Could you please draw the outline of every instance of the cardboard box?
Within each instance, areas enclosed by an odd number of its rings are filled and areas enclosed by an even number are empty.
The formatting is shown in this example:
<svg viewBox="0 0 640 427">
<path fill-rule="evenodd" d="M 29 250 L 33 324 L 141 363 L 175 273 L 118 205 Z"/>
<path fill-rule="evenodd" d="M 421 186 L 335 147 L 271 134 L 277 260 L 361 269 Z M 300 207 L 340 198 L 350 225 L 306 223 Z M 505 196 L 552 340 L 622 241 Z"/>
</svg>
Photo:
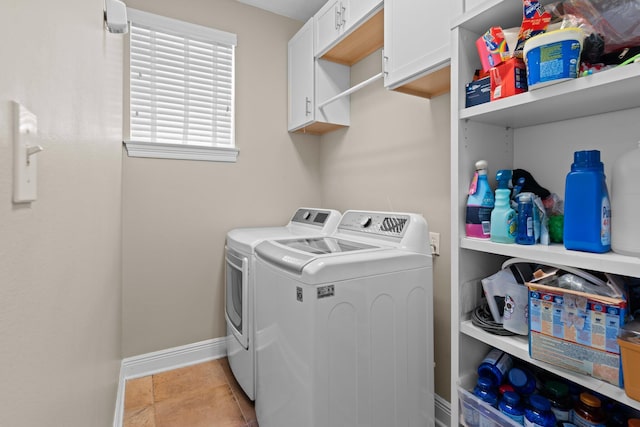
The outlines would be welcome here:
<svg viewBox="0 0 640 427">
<path fill-rule="evenodd" d="M 486 33 L 476 40 L 476 46 L 480 59 L 483 71 L 487 71 L 491 68 L 496 66 L 506 60 L 510 57 L 509 51 L 502 28 L 500 27 L 491 27 Z"/>
<path fill-rule="evenodd" d="M 611 298 L 534 283 L 527 283 L 529 290 L 529 353 L 531 357 L 575 372 L 583 373 L 618 386 L 623 386 L 620 351 L 617 341 L 618 332 L 625 323 L 627 304 L 624 299 Z"/>
<path fill-rule="evenodd" d="M 466 108 L 485 103 L 490 101 L 491 82 L 489 76 L 466 84 L 465 89 L 466 92 L 465 105 Z"/>
<path fill-rule="evenodd" d="M 527 82 L 526 67 L 523 60 L 517 58 L 513 58 L 489 70 L 491 81 L 490 101 L 504 98 L 528 91 Z"/>
</svg>

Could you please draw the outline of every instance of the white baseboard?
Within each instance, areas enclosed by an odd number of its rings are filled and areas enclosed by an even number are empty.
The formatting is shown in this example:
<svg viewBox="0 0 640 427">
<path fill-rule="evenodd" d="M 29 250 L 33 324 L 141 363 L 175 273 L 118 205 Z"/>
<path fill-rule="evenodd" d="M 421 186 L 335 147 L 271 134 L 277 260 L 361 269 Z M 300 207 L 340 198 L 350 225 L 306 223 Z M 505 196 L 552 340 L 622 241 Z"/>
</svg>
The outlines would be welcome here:
<svg viewBox="0 0 640 427">
<path fill-rule="evenodd" d="M 142 377 L 178 368 L 221 358 L 226 356 L 226 337 L 203 341 L 123 359 L 121 365 L 113 427 L 122 427 L 124 408 L 124 400 L 126 380 Z M 436 393 L 435 398 L 435 416 L 436 424 L 441 427 L 451 427 L 451 404 Z"/>
<path fill-rule="evenodd" d="M 435 394 L 435 416 L 436 424 L 441 427 L 451 427 L 451 405 L 448 401 L 437 394 Z"/>
<path fill-rule="evenodd" d="M 226 336 L 163 350 L 123 359 L 121 365 L 113 427 L 121 427 L 124 410 L 124 403 L 125 385 L 127 380 L 138 378 L 178 368 L 221 358 L 226 356 Z"/>
</svg>

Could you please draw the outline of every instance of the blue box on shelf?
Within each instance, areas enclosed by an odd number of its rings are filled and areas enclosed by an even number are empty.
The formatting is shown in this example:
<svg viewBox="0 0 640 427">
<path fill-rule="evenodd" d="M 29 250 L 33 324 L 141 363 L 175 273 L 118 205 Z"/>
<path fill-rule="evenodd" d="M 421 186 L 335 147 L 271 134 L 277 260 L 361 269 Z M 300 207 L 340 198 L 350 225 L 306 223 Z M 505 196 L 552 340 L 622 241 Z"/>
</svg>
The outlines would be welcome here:
<svg viewBox="0 0 640 427">
<path fill-rule="evenodd" d="M 491 83 L 490 77 L 488 75 L 487 77 L 471 82 L 465 85 L 466 98 L 465 99 L 465 107 L 468 108 L 477 105 L 485 103 L 490 101 Z"/>
</svg>

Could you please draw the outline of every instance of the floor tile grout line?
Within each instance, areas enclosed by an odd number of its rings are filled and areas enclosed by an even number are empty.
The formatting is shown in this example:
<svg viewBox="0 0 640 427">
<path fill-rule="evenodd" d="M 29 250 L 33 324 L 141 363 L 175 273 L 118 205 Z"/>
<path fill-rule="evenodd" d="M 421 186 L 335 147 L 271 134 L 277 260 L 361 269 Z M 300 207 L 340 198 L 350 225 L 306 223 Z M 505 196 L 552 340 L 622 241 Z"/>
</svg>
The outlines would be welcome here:
<svg viewBox="0 0 640 427">
<path fill-rule="evenodd" d="M 227 385 L 227 386 L 231 392 L 233 399 L 245 423 L 246 424 L 242 427 L 248 427 L 249 422 L 246 417 L 240 405 L 240 403 L 237 395 L 232 385 L 229 380 L 227 373 L 225 371 L 224 375 L 225 381 Z"/>
</svg>

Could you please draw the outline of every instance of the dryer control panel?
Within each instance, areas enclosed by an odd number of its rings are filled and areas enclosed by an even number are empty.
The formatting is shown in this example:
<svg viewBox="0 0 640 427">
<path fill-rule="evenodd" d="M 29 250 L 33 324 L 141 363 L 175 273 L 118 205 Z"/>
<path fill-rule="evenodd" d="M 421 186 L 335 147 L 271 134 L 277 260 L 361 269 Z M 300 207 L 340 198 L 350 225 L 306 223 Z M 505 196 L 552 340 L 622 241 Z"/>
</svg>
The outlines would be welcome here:
<svg viewBox="0 0 640 427">
<path fill-rule="evenodd" d="M 362 233 L 401 238 L 404 234 L 410 219 L 410 215 L 406 214 L 399 214 L 379 212 L 348 211 L 343 216 L 338 228 L 342 230 L 356 231 Z"/>
<path fill-rule="evenodd" d="M 310 209 L 306 208 L 299 208 L 295 213 L 291 220 L 292 222 L 308 224 L 319 226 L 324 225 L 327 221 L 332 213 L 331 211 L 327 210 Z"/>
</svg>

